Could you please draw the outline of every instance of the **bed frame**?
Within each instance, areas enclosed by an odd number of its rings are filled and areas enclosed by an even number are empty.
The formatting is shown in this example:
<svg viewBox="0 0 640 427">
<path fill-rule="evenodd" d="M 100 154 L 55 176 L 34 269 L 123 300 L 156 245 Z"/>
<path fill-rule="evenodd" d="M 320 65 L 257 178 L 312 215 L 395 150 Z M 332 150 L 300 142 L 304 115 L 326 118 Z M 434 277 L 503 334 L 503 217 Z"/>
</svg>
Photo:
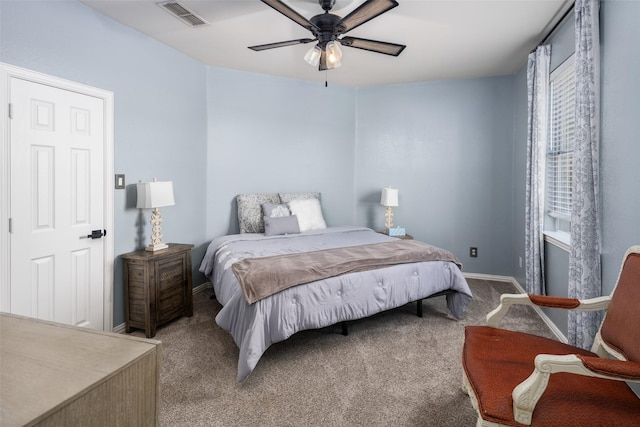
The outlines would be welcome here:
<svg viewBox="0 0 640 427">
<path fill-rule="evenodd" d="M 416 301 L 417 305 L 416 315 L 421 318 L 423 317 L 423 307 L 422 303 L 425 298 Z M 426 298 L 431 298 L 448 295 L 454 293 L 455 291 L 447 289 L 449 290 L 444 290 L 431 295 Z M 347 321 L 341 322 L 342 335 L 347 337 L 348 333 L 348 328 Z M 212 298 L 216 297 L 214 295 Z"/>
</svg>

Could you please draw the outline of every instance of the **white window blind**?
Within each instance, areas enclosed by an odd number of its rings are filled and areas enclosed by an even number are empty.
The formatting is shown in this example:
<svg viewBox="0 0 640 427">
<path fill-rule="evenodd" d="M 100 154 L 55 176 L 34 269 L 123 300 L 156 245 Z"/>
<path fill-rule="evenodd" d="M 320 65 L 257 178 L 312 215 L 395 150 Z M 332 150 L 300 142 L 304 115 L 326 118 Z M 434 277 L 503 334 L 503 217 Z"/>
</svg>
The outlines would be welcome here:
<svg viewBox="0 0 640 427">
<path fill-rule="evenodd" d="M 550 112 L 548 145 L 546 155 L 546 198 L 547 212 L 553 218 L 563 221 L 570 221 L 572 198 L 572 185 L 575 120 L 575 71 L 573 55 L 550 74 Z"/>
</svg>

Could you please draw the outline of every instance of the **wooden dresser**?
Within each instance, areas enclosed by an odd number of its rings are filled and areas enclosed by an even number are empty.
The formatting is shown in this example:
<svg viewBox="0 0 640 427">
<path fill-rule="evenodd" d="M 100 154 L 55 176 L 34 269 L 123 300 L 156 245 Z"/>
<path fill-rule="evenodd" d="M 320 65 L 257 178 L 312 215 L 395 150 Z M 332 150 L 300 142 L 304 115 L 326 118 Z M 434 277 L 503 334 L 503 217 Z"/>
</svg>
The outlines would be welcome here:
<svg viewBox="0 0 640 427">
<path fill-rule="evenodd" d="M 7 314 L 0 314 L 0 426 L 36 425 L 41 426 L 153 426 L 158 424 L 161 345 L 159 341 L 90 330 Z"/>
<path fill-rule="evenodd" d="M 144 329 L 147 339 L 155 336 L 157 327 L 180 316 L 193 316 L 191 250 L 194 245 L 169 243 L 168 248 L 157 252 L 139 251 L 122 255 L 124 280 L 125 312 L 126 331 L 131 332 L 132 328 Z"/>
</svg>

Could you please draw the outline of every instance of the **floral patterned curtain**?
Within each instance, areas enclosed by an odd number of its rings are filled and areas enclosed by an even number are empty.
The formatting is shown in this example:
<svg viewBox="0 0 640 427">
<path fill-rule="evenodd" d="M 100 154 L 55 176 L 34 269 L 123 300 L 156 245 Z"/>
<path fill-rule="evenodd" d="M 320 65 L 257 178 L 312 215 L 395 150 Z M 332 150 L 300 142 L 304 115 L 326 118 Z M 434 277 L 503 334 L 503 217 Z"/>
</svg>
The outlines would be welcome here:
<svg viewBox="0 0 640 427">
<path fill-rule="evenodd" d="M 575 145 L 573 169 L 573 193 L 571 223 L 571 248 L 569 264 L 569 297 L 581 299 L 593 298 L 601 295 L 601 291 L 599 177 L 599 137 L 600 75 L 599 0 L 575 0 L 575 30 L 576 48 L 575 57 L 576 79 L 576 116 Z M 576 312 L 569 312 L 568 339 L 571 344 L 584 348 L 590 348 L 601 320 L 601 312 Z"/>
<path fill-rule="evenodd" d="M 543 238 L 544 204 L 545 154 L 548 133 L 547 120 L 550 57 L 551 45 L 541 45 L 529 54 L 527 68 L 528 103 L 527 157 L 525 222 L 526 226 L 525 239 L 525 258 L 526 292 L 536 294 L 545 295 L 544 272 L 544 246 Z"/>
</svg>

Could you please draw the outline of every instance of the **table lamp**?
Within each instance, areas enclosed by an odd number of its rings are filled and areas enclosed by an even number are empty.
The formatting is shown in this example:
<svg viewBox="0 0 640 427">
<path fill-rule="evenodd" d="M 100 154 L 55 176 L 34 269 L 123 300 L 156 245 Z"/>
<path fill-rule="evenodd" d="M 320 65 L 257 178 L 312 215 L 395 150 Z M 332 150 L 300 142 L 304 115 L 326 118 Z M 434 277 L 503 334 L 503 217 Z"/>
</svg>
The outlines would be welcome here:
<svg viewBox="0 0 640 427">
<path fill-rule="evenodd" d="M 162 234 L 161 229 L 162 217 L 158 208 L 162 207 L 175 205 L 173 191 L 173 185 L 171 181 L 163 182 L 159 182 L 154 178 L 153 182 L 137 183 L 137 203 L 136 207 L 142 209 L 153 208 L 151 219 L 152 231 L 151 242 L 144 250 L 152 252 L 168 248 L 168 245 L 162 242 Z"/>
<path fill-rule="evenodd" d="M 388 188 L 383 188 L 382 190 L 380 204 L 386 207 L 385 216 L 385 230 L 387 233 L 389 229 L 393 227 L 393 207 L 398 207 L 398 189 Z"/>
</svg>

